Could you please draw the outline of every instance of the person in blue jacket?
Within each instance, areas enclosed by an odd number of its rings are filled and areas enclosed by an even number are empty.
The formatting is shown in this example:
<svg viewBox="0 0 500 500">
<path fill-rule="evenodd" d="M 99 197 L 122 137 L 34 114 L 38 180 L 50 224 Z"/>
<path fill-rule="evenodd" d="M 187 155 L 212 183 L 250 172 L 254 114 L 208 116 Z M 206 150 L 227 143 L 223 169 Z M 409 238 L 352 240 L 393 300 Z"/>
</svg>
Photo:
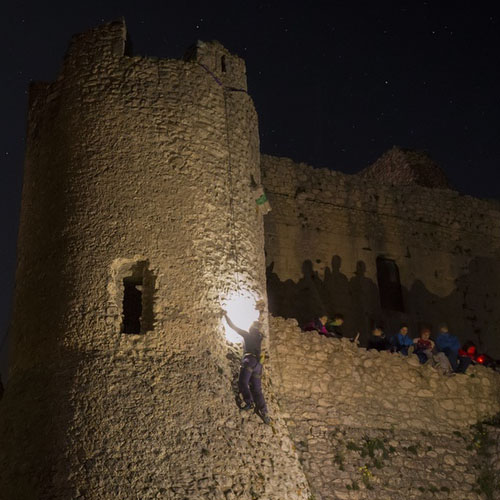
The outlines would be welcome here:
<svg viewBox="0 0 500 500">
<path fill-rule="evenodd" d="M 443 323 L 439 328 L 440 332 L 436 339 L 436 345 L 439 351 L 445 353 L 455 373 L 464 373 L 472 361 L 469 357 L 459 356 L 460 342 L 458 337 L 449 333 L 447 324 Z"/>
<path fill-rule="evenodd" d="M 395 352 L 399 352 L 404 355 L 407 356 L 409 352 L 409 348 L 413 345 L 413 341 L 408 335 L 408 324 L 401 324 L 399 332 L 391 337 L 390 342 Z"/>
</svg>

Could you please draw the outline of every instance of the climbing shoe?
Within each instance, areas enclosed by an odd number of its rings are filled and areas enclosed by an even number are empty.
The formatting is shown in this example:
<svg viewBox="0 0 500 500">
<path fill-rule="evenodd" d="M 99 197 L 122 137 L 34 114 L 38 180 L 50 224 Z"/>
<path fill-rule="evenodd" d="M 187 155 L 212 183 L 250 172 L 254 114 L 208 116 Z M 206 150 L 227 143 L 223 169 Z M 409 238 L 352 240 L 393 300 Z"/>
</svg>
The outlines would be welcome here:
<svg viewBox="0 0 500 500">
<path fill-rule="evenodd" d="M 261 410 L 257 409 L 255 409 L 255 412 L 267 426 L 268 425 L 271 423 L 271 420 L 268 414 L 267 413 L 263 413 Z"/>
<path fill-rule="evenodd" d="M 271 424 L 271 420 L 269 416 L 270 415 L 264 414 L 261 416 L 262 421 L 267 425 Z"/>
</svg>

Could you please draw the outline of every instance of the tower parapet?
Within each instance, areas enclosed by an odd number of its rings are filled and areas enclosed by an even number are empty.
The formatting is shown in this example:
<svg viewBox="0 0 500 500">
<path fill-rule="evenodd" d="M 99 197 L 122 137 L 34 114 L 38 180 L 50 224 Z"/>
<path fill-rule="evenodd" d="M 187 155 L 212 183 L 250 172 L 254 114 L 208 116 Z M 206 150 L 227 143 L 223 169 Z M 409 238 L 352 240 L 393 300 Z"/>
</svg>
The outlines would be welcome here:
<svg viewBox="0 0 500 500">
<path fill-rule="evenodd" d="M 199 40 L 196 44 L 186 51 L 185 60 L 190 61 L 194 61 L 210 72 L 216 81 L 227 88 L 234 90 L 247 91 L 246 67 L 244 61 L 240 58 L 233 55 L 217 41 L 205 42 Z"/>
<path fill-rule="evenodd" d="M 127 32 L 124 18 L 98 26 L 88 31 L 73 36 L 69 45 L 65 58 L 65 69 L 68 64 L 73 66 L 77 71 L 81 72 L 84 67 L 88 65 L 96 66 L 112 59 L 124 57 L 127 38 Z"/>
</svg>

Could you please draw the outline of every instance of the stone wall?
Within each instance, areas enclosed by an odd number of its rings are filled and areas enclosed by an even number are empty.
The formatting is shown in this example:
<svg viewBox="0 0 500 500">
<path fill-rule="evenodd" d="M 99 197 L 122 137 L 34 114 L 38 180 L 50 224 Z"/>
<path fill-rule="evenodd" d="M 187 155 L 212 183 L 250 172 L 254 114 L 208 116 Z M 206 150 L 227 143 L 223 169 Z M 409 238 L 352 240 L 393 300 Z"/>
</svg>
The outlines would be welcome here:
<svg viewBox="0 0 500 500">
<path fill-rule="evenodd" d="M 378 185 L 383 184 L 391 186 L 400 185 L 418 185 L 433 188 L 437 188 L 448 189 L 450 186 L 444 173 L 432 159 L 424 152 L 403 149 L 397 147 L 393 147 L 379 158 L 376 162 L 360 172 L 359 175 L 367 180 L 371 183 Z"/>
<path fill-rule="evenodd" d="M 435 327 L 444 320 L 463 341 L 471 339 L 490 355 L 500 359 L 500 296 L 498 285 L 500 278 L 500 211 L 497 204 L 459 194 L 449 189 L 426 188 L 416 184 L 394 186 L 373 181 L 361 175 L 347 175 L 332 170 L 318 169 L 283 158 L 261 156 L 263 179 L 273 210 L 265 217 L 266 247 L 270 309 L 276 315 L 295 318 L 302 322 L 317 314 L 341 312 L 346 316 L 346 333 L 361 332 L 364 342 L 373 322 L 383 320 L 388 334 L 397 331 L 400 322 L 410 322 L 412 337 L 420 325 L 427 323 Z M 399 269 L 403 306 L 402 311 L 381 309 L 376 264 L 378 256 L 393 260 Z"/>
<path fill-rule="evenodd" d="M 427 364 L 421 366 L 416 356 L 406 357 L 386 352 L 368 351 L 345 339 L 340 340 L 323 337 L 314 332 L 302 332 L 294 319 L 273 318 L 271 325 L 271 352 L 275 377 L 272 384 L 279 387 L 281 413 L 287 422 L 315 496 L 318 500 L 375 498 L 380 499 L 446 498 L 467 500 L 485 498 L 478 482 L 483 465 L 481 451 L 485 441 L 474 425 L 500 412 L 500 374 L 481 366 L 470 367 L 465 375 L 444 376 Z M 491 432 L 488 446 L 498 447 L 498 436 Z"/>
<path fill-rule="evenodd" d="M 500 423 L 498 419 L 495 422 L 495 426 L 487 425 L 483 426 L 484 431 L 481 437 L 486 437 L 486 443 L 482 442 L 479 443 L 479 449 L 482 444 L 483 458 L 480 471 L 481 479 L 483 481 L 484 485 L 483 489 L 487 489 L 492 492 L 491 498 L 500 498 Z M 478 448 L 477 443 L 476 439 L 476 448 Z"/>
</svg>

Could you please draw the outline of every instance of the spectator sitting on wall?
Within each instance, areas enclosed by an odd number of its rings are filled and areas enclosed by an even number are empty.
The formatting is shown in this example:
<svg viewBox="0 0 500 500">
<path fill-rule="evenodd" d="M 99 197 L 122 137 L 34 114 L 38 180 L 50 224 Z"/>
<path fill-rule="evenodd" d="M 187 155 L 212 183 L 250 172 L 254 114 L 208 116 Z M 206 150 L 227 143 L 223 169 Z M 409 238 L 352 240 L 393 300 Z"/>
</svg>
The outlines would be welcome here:
<svg viewBox="0 0 500 500">
<path fill-rule="evenodd" d="M 385 350 L 389 350 L 391 346 L 383 331 L 382 325 L 375 325 L 371 333 L 371 335 L 368 341 L 368 349 L 374 349 L 380 351 Z"/>
<path fill-rule="evenodd" d="M 420 330 L 420 337 L 414 339 L 414 352 L 418 357 L 421 364 L 423 364 L 433 358 L 432 352 L 436 344 L 430 339 L 431 332 L 429 328 L 425 327 Z"/>
<path fill-rule="evenodd" d="M 335 313 L 332 320 L 326 322 L 326 327 L 331 336 L 338 338 L 343 338 L 344 336 L 341 328 L 344 323 L 344 318 L 343 314 Z M 354 338 L 349 338 L 350 342 L 358 343 L 359 337 L 361 333 L 357 332 Z"/>
<path fill-rule="evenodd" d="M 479 353 L 476 346 L 474 342 L 469 340 L 463 346 L 458 352 L 458 356 L 469 357 L 472 361 L 472 363 L 481 364 L 484 366 L 494 368 L 495 362 L 491 357 L 483 353 Z"/>
<path fill-rule="evenodd" d="M 436 341 L 437 348 L 447 356 L 452 368 L 455 373 L 464 373 L 472 360 L 467 356 L 459 356 L 460 343 L 458 337 L 449 333 L 447 324 L 444 323 L 439 326 L 440 333 L 437 338 Z"/>
<path fill-rule="evenodd" d="M 335 313 L 332 320 L 326 322 L 326 327 L 331 336 L 338 338 L 342 338 L 343 336 L 342 330 L 341 328 L 344 323 L 344 316 L 339 313 Z"/>
<path fill-rule="evenodd" d="M 433 367 L 441 373 L 448 376 L 454 374 L 450 363 L 447 356 L 442 352 L 436 352 L 436 347 L 433 352 L 432 359 Z"/>
<path fill-rule="evenodd" d="M 328 315 L 323 315 L 318 318 L 311 321 L 305 324 L 303 328 L 304 331 L 311 331 L 315 330 L 321 335 L 328 337 L 337 338 L 339 339 L 343 337 L 343 335 L 340 329 L 341 326 L 344 322 L 344 318 L 342 314 L 335 314 L 332 321 L 328 321 Z M 358 343 L 359 335 L 359 331 L 355 337 L 348 339 L 352 342 Z"/>
<path fill-rule="evenodd" d="M 472 360 L 474 361 L 478 355 L 477 348 L 473 341 L 467 341 L 458 351 L 459 356 L 468 357 Z"/>
<path fill-rule="evenodd" d="M 303 328 L 304 331 L 317 331 L 321 335 L 329 337 L 335 336 L 329 332 L 327 328 L 328 316 L 326 315 L 321 315 L 321 316 L 305 324 Z"/>
<path fill-rule="evenodd" d="M 413 347 L 413 341 L 408 335 L 408 324 L 401 324 L 399 331 L 397 334 L 391 337 L 390 342 L 393 347 L 393 352 L 399 352 L 406 356 L 412 351 Z"/>
<path fill-rule="evenodd" d="M 420 337 L 413 340 L 414 344 L 414 352 L 418 357 L 421 364 L 424 364 L 430 360 L 433 366 L 444 375 L 451 375 L 453 372 L 451 365 L 446 355 L 442 352 L 437 352 L 434 341 L 430 339 L 431 332 L 430 328 L 425 327 L 421 329 Z"/>
</svg>

